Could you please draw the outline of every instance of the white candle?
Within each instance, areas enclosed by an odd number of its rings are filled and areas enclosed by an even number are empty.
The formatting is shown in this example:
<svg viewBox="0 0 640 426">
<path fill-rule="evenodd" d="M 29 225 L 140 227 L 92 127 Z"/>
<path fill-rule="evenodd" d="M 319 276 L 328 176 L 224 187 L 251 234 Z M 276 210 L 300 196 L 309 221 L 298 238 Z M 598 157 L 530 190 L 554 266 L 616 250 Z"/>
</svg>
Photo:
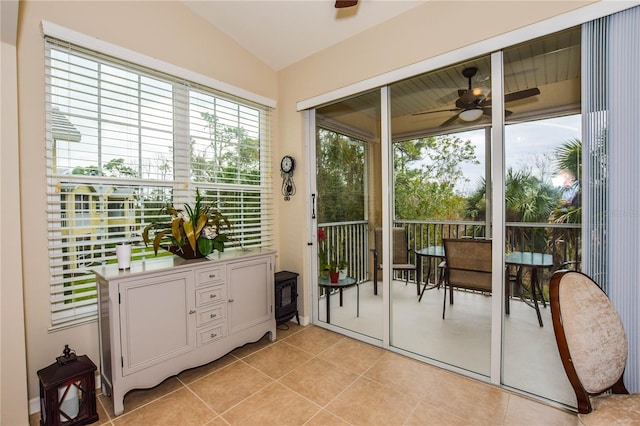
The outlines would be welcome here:
<svg viewBox="0 0 640 426">
<path fill-rule="evenodd" d="M 118 243 L 116 246 L 116 253 L 118 265 L 118 269 L 129 269 L 131 261 L 131 245 L 128 243 Z"/>
<path fill-rule="evenodd" d="M 79 410 L 79 406 L 78 391 L 76 386 L 73 384 L 68 387 L 67 394 L 61 402 L 60 405 L 60 410 L 73 419 L 78 415 Z M 58 389 L 59 395 L 59 399 L 63 399 L 62 398 L 67 387 L 62 387 Z M 71 421 L 61 414 L 60 415 L 60 422 L 62 423 Z"/>
</svg>

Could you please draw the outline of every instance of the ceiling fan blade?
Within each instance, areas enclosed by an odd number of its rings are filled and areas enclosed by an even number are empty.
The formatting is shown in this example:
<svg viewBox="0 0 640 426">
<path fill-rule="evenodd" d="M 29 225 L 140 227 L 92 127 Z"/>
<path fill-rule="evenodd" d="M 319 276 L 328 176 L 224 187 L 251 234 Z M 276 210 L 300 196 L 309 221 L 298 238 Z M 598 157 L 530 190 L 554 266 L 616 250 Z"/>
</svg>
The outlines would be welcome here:
<svg viewBox="0 0 640 426">
<path fill-rule="evenodd" d="M 530 97 L 535 96 L 540 94 L 540 90 L 536 87 L 537 88 L 526 89 L 521 91 L 515 92 L 505 95 L 505 103 L 523 99 Z"/>
<path fill-rule="evenodd" d="M 484 107 L 482 108 L 483 112 L 483 115 L 489 116 L 489 118 L 492 114 L 492 108 L 490 107 Z M 506 117 L 512 114 L 513 112 L 509 110 L 505 110 L 505 117 Z"/>
<path fill-rule="evenodd" d="M 535 96 L 540 94 L 540 90 L 537 88 L 533 88 L 527 89 L 521 91 L 515 92 L 505 95 L 505 103 L 523 99 L 530 97 Z M 489 107 L 492 103 L 492 99 L 487 99 L 482 102 L 481 106 L 485 107 Z"/>
<path fill-rule="evenodd" d="M 346 8 L 354 6 L 356 6 L 358 2 L 358 0 L 336 0 L 335 4 L 335 8 Z"/>
<path fill-rule="evenodd" d="M 458 119 L 458 114 L 456 114 L 441 124 L 440 125 L 439 127 L 445 127 L 452 123 Z"/>
<path fill-rule="evenodd" d="M 425 111 L 413 113 L 410 115 L 415 116 L 427 114 L 437 113 L 444 112 L 448 112 L 459 111 L 459 109 L 458 108 L 454 108 L 452 109 L 447 109 L 432 111 Z"/>
</svg>

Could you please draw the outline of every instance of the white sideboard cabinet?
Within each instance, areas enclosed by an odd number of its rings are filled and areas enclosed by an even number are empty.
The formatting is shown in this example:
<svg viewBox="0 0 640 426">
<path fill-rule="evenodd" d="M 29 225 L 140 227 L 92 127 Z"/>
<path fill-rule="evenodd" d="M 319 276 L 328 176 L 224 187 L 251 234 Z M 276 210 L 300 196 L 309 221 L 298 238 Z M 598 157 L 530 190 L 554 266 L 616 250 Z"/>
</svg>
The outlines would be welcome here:
<svg viewBox="0 0 640 426">
<path fill-rule="evenodd" d="M 186 261 L 176 256 L 157 258 L 132 263 L 129 271 L 118 270 L 116 264 L 95 269 L 98 285 L 101 379 L 103 393 L 112 397 L 115 415 L 121 415 L 124 409 L 123 399 L 126 393 L 132 389 L 153 387 L 169 377 L 189 368 L 200 366 L 219 358 L 238 347 L 258 340 L 268 332 L 271 341 L 275 341 L 274 286 L 274 251 L 260 249 L 213 254 L 209 259 Z"/>
</svg>

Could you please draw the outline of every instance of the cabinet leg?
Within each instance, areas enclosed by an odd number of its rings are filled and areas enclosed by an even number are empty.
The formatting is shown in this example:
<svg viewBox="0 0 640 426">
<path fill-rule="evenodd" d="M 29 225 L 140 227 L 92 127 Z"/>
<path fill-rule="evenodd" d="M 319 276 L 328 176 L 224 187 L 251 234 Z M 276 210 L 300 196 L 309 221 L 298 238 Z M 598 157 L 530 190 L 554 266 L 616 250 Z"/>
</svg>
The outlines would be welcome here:
<svg viewBox="0 0 640 426">
<path fill-rule="evenodd" d="M 114 410 L 114 414 L 117 416 L 121 415 L 124 411 L 124 397 L 123 395 L 119 395 L 114 391 L 112 395 L 113 406 Z"/>
</svg>

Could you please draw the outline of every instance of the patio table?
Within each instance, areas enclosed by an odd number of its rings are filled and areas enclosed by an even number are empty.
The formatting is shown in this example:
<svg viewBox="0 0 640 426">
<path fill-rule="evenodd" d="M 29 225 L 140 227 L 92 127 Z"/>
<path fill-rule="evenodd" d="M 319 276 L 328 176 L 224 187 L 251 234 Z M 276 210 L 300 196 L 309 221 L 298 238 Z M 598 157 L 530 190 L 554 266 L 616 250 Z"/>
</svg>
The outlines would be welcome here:
<svg viewBox="0 0 640 426">
<path fill-rule="evenodd" d="M 443 246 L 430 246 L 425 248 L 415 251 L 416 257 L 416 280 L 419 285 L 422 280 L 423 260 L 424 257 L 429 258 L 427 273 L 427 278 L 418 298 L 420 302 L 422 298 L 425 290 L 439 287 L 439 280 L 434 284 L 429 286 L 429 277 L 431 273 L 431 258 L 440 259 L 444 259 L 445 255 Z"/>
<path fill-rule="evenodd" d="M 332 289 L 339 289 L 340 293 L 340 306 L 344 305 L 343 304 L 343 297 L 342 290 L 355 285 L 357 289 L 357 317 L 359 317 L 359 284 L 356 279 L 348 276 L 343 279 L 339 279 L 337 283 L 331 283 L 329 278 L 319 277 L 318 282 L 319 286 L 325 290 L 326 302 L 326 321 L 328 325 L 330 322 L 330 298 Z"/>
<path fill-rule="evenodd" d="M 505 254 L 505 265 L 507 266 L 505 274 L 505 312 L 508 316 L 510 312 L 509 302 L 511 294 L 511 289 L 509 283 L 508 267 L 513 266 L 517 268 L 521 268 L 526 267 L 531 268 L 531 297 L 533 305 L 527 304 L 535 309 L 540 327 L 543 327 L 543 324 L 538 304 L 538 296 L 540 296 L 543 304 L 546 308 L 546 304 L 539 281 L 538 270 L 553 267 L 553 257 L 549 254 L 534 252 L 510 252 Z M 440 259 L 445 259 L 444 247 L 434 245 L 415 251 L 416 255 L 416 280 L 420 283 L 422 279 L 422 257 Z M 419 301 L 421 300 L 425 290 L 439 286 L 439 279 L 436 283 L 429 285 L 428 278 L 431 272 L 431 262 L 428 263 L 427 278 L 420 294 Z M 521 278 L 521 273 L 516 273 L 516 282 L 520 288 L 524 288 Z"/>
<path fill-rule="evenodd" d="M 511 252 L 505 254 L 505 264 L 508 266 L 514 266 L 517 268 L 527 267 L 531 268 L 531 297 L 537 316 L 540 327 L 543 327 L 543 324 L 538 304 L 538 296 L 536 293 L 537 290 L 544 306 L 547 307 L 540 284 L 538 274 L 539 268 L 549 268 L 553 267 L 553 257 L 549 254 L 534 252 Z M 505 275 L 505 284 L 506 300 L 505 311 L 508 316 L 510 312 L 509 306 L 510 288 L 508 277 L 508 268 Z M 516 281 L 520 289 L 523 288 L 521 277 L 521 273 L 516 273 Z M 524 300 L 521 295 L 521 299 Z"/>
</svg>

